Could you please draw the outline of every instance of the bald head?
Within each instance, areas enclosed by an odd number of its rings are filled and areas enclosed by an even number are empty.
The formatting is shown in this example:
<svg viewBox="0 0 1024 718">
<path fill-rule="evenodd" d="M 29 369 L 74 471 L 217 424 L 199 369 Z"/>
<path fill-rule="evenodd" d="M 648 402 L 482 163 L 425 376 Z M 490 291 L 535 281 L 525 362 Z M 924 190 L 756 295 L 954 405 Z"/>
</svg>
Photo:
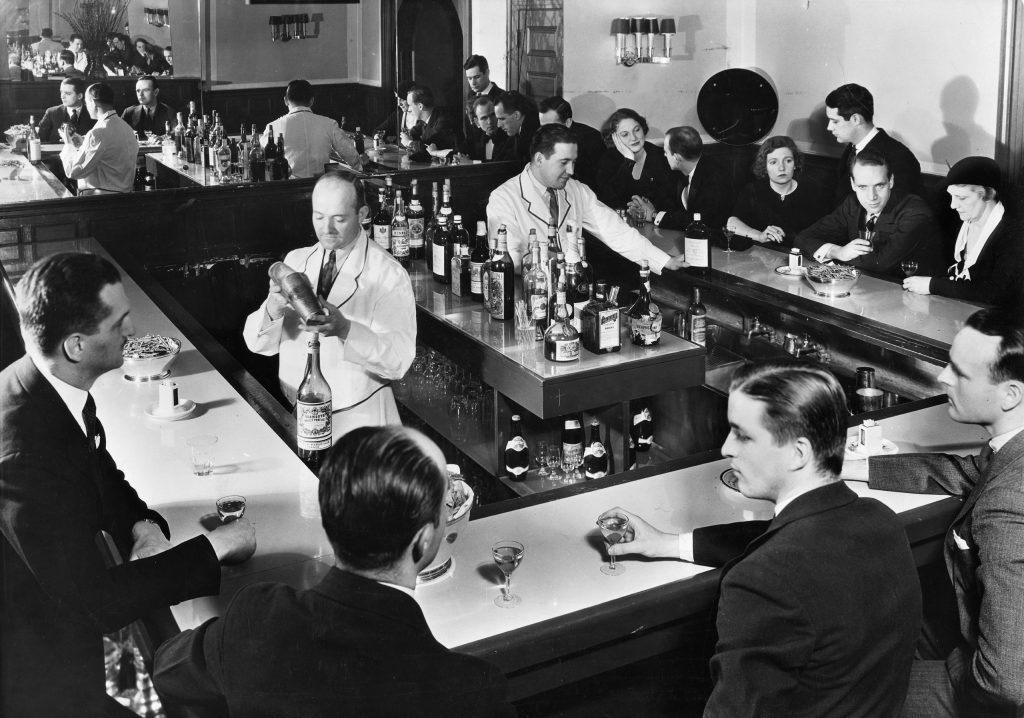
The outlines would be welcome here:
<svg viewBox="0 0 1024 718">
<path fill-rule="evenodd" d="M 321 245 L 327 250 L 346 249 L 358 239 L 361 233 L 361 222 L 368 213 L 362 182 L 348 174 L 334 171 L 326 173 L 317 181 L 312 194 L 312 218 L 314 229 Z"/>
</svg>

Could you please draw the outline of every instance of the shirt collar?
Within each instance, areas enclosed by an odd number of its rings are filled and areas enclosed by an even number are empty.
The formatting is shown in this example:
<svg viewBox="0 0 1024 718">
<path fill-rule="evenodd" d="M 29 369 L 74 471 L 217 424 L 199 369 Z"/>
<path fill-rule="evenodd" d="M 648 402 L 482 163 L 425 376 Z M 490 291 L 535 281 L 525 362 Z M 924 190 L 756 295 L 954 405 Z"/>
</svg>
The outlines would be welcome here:
<svg viewBox="0 0 1024 718">
<path fill-rule="evenodd" d="M 479 96 L 484 96 L 489 94 L 494 86 L 494 82 L 490 82 L 488 86 L 482 91 L 477 95 Z"/>
<path fill-rule="evenodd" d="M 990 439 L 989 444 L 993 451 L 993 452 L 997 452 L 1008 442 L 1024 430 L 1024 426 L 1021 426 L 993 437 Z"/>
<path fill-rule="evenodd" d="M 379 580 L 376 582 L 383 586 L 395 589 L 415 599 L 416 595 L 415 590 L 401 585 L 389 582 Z"/>
<path fill-rule="evenodd" d="M 867 145 L 879 132 L 878 128 L 874 127 L 858 142 L 854 144 L 855 151 L 858 153 L 864 149 Z"/>
<path fill-rule="evenodd" d="M 297 106 L 290 109 L 288 115 L 300 112 L 312 112 L 311 108 L 306 106 Z"/>
<path fill-rule="evenodd" d="M 33 363 L 42 375 L 52 386 L 66 406 L 84 434 L 88 435 L 82 415 L 88 396 L 88 392 L 73 386 L 52 374 L 47 366 L 30 354 Z"/>
</svg>

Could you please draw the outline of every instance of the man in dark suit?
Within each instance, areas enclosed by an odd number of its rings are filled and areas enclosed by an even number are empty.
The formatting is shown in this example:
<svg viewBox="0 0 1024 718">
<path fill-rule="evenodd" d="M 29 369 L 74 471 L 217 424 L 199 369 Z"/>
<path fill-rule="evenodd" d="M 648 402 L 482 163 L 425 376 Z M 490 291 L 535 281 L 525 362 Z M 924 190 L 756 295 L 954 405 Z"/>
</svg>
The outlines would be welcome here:
<svg viewBox="0 0 1024 718">
<path fill-rule="evenodd" d="M 494 102 L 504 91 L 489 79 L 489 63 L 483 55 L 472 54 L 463 65 L 469 90 L 466 97 L 467 101 L 484 96 L 488 97 Z M 467 112 L 464 118 L 464 134 L 467 138 L 475 134 L 474 118 L 471 113 Z"/>
<path fill-rule="evenodd" d="M 728 405 L 730 433 L 722 449 L 736 476 L 736 489 L 745 496 L 775 503 L 775 519 L 700 528 L 680 535 L 661 532 L 637 516 L 617 508 L 603 514 L 627 516 L 631 524 L 624 541 L 608 548 L 615 555 L 637 553 L 653 557 L 676 557 L 706 565 L 723 566 L 717 616 L 718 641 L 710 664 L 714 686 L 704 716 L 739 718 L 746 716 L 897 716 L 904 701 L 920 621 L 921 597 L 915 567 L 905 531 L 892 511 L 875 500 L 859 497 L 839 479 L 844 457 L 848 414 L 843 390 L 833 375 L 819 366 L 769 363 L 742 367 L 732 380 Z"/>
<path fill-rule="evenodd" d="M 498 124 L 508 137 L 508 141 L 503 143 L 494 159 L 504 161 L 514 161 L 523 166 L 531 160 L 530 146 L 534 135 L 539 127 L 539 115 L 536 104 L 530 98 L 515 91 L 508 91 L 499 96 L 495 101 L 495 112 Z"/>
<path fill-rule="evenodd" d="M 120 117 L 135 130 L 140 140 L 146 139 L 146 131 L 159 135 L 165 133 L 166 123 L 170 122 L 174 127 L 175 112 L 172 108 L 158 100 L 160 90 L 154 76 L 144 75 L 137 80 L 135 89 L 139 104 L 126 108 Z"/>
<path fill-rule="evenodd" d="M 75 68 L 74 64 L 75 60 L 75 55 L 69 50 L 62 50 L 58 55 L 57 62 L 59 71 L 67 78 L 78 78 L 84 81 L 88 79 L 82 71 Z"/>
<path fill-rule="evenodd" d="M 455 149 L 462 137 L 457 125 L 444 108 L 436 107 L 432 89 L 422 85 L 414 85 L 407 94 L 408 111 L 415 119 L 415 123 L 409 131 L 402 134 L 402 143 L 406 146 L 415 141 L 421 142 L 424 149 L 443 150 Z"/>
<path fill-rule="evenodd" d="M 839 205 L 850 194 L 849 183 L 852 162 L 855 156 L 866 149 L 874 150 L 886 158 L 894 176 L 896 189 L 904 193 L 920 195 L 922 191 L 920 165 L 913 153 L 903 144 L 873 124 L 874 103 L 871 93 L 865 88 L 856 84 L 846 84 L 829 93 L 825 100 L 828 129 L 836 138 L 838 142 L 846 145 L 840 159 L 834 204 Z"/>
<path fill-rule="evenodd" d="M 48 108 L 39 124 L 39 135 L 42 143 L 58 143 L 62 141 L 60 134 L 60 128 L 66 123 L 71 125 L 73 133 L 84 135 L 95 125 L 95 119 L 89 115 L 84 102 L 86 83 L 83 79 L 75 77 L 68 77 L 61 82 L 59 90 L 62 104 Z"/>
<path fill-rule="evenodd" d="M 658 209 L 650 199 L 636 196 L 630 201 L 629 209 L 632 216 L 639 216 L 659 227 L 669 229 L 682 230 L 693 221 L 695 214 L 700 214 L 702 223 L 711 229 L 723 227 L 731 209 L 731 195 L 728 184 L 728 176 L 724 167 L 714 159 L 703 156 L 703 143 L 699 132 L 691 126 L 673 127 L 666 133 L 664 150 L 670 169 L 682 174 L 672 195 L 673 203 Z"/>
<path fill-rule="evenodd" d="M 944 268 L 941 234 L 926 203 L 920 197 L 893 190 L 894 179 L 886 158 L 873 150 L 864 150 L 855 157 L 850 182 L 854 194 L 848 196 L 838 208 L 798 234 L 794 243 L 800 250 L 820 262 L 835 260 L 897 279 L 902 278 L 901 261 L 917 260 L 920 273 L 929 275 Z"/>
<path fill-rule="evenodd" d="M 1024 629 L 1022 625 L 1022 598 L 1024 594 L 1024 359 L 1024 325 L 1018 309 L 985 309 L 972 314 L 952 342 L 949 363 L 938 378 L 945 388 L 952 420 L 981 426 L 991 438 L 979 455 L 905 454 L 868 459 L 869 487 L 887 490 L 947 494 L 965 499 L 946 535 L 944 545 L 946 568 L 954 590 L 959 616 L 959 636 L 954 646 L 923 646 L 912 669 L 909 693 L 903 715 L 912 718 L 966 716 L 992 718 L 1020 716 L 1024 707 Z"/>
<path fill-rule="evenodd" d="M 496 153 L 500 155 L 499 146 L 509 138 L 498 126 L 492 99 L 485 94 L 472 101 L 472 109 L 475 119 L 475 131 L 467 136 L 455 151 L 466 161 L 476 160 L 481 161 L 492 161 Z"/>
<path fill-rule="evenodd" d="M 578 152 L 574 175 L 580 181 L 586 184 L 596 191 L 596 178 L 598 164 L 606 149 L 601 133 L 596 129 L 573 119 L 572 106 L 561 96 L 552 96 L 539 103 L 539 122 L 541 126 L 553 123 L 561 124 L 568 128 L 576 140 Z"/>
<path fill-rule="evenodd" d="M 31 267 L 17 285 L 17 301 L 26 354 L 0 374 L 0 580 L 0 716 L 134 716 L 105 694 L 102 636 L 158 608 L 201 595 L 217 594 L 220 582 L 219 559 L 247 559 L 256 547 L 252 527 L 246 520 L 170 547 L 167 523 L 141 500 L 110 457 L 89 389 L 99 376 L 122 365 L 122 345 L 133 332 L 129 305 L 118 272 L 108 261 L 94 255 L 66 253 L 43 258 Z M 110 534 L 126 562 L 108 569 L 95 541 L 100 530 Z"/>
<path fill-rule="evenodd" d="M 507 702 L 505 679 L 497 669 L 481 660 L 449 651 L 435 640 L 414 597 L 417 573 L 431 563 L 445 535 L 447 483 L 442 452 L 416 430 L 393 426 L 356 428 L 343 436 L 331 449 L 320 472 L 319 498 L 323 527 L 335 552 L 335 565 L 318 585 L 306 591 L 269 583 L 251 585 L 238 591 L 224 615 L 168 640 L 156 653 L 154 682 L 165 701 L 224 709 L 234 718 L 250 716 L 356 716 L 392 716 L 501 717 L 515 714 Z"/>
</svg>

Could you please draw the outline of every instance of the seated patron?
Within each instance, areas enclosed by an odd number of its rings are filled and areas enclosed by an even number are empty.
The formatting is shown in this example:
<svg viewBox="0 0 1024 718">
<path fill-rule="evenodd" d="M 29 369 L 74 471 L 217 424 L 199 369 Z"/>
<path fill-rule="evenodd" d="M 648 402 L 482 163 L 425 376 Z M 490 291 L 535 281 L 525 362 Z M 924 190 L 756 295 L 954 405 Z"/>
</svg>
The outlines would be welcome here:
<svg viewBox="0 0 1024 718">
<path fill-rule="evenodd" d="M 122 345 L 134 332 L 129 301 L 118 270 L 98 255 L 64 252 L 37 261 L 17 284 L 17 306 L 26 354 L 0 373 L 0 616 L 0 715 L 11 716 L 134 716 L 105 693 L 103 634 L 115 631 L 153 611 L 199 596 L 216 595 L 220 589 L 219 561 L 244 561 L 255 551 L 255 534 L 247 518 L 172 545 L 167 522 L 141 499 L 107 452 L 106 437 L 90 389 L 99 377 L 122 366 Z M 107 567 L 95 539 L 102 529 L 111 536 L 125 562 Z"/>
<path fill-rule="evenodd" d="M 764 141 L 757 152 L 752 170 L 757 180 L 745 186 L 740 193 L 726 226 L 738 235 L 750 238 L 757 242 L 792 247 L 797 234 L 825 214 L 827 204 L 817 187 L 809 183 L 798 182 L 797 178 L 802 168 L 803 157 L 792 140 L 785 136 L 775 136 Z"/>
<path fill-rule="evenodd" d="M 668 204 L 674 182 L 670 167 L 662 149 L 645 140 L 649 130 L 646 119 L 634 110 L 623 108 L 614 112 L 604 123 L 601 130 L 606 148 L 598 162 L 595 181 L 595 191 L 602 202 L 615 209 L 626 208 L 634 196 L 647 198 L 656 206 L 664 207 Z"/>
<path fill-rule="evenodd" d="M 668 186 L 675 186 L 663 204 L 657 205 L 649 198 L 637 195 L 630 202 L 629 208 L 631 215 L 667 229 L 684 230 L 699 212 L 702 222 L 710 228 L 717 229 L 723 226 L 728 216 L 730 199 L 726 169 L 718 162 L 703 155 L 703 143 L 698 131 L 692 127 L 684 126 L 670 129 L 666 134 L 664 154 L 669 166 L 674 172 L 675 180 L 670 180 Z"/>
<path fill-rule="evenodd" d="M 391 113 L 374 129 L 374 133 L 383 132 L 388 141 L 395 141 L 412 125 L 407 125 L 409 116 L 407 99 L 408 91 L 415 86 L 415 82 L 405 81 L 397 85 L 394 90 L 394 94 L 397 107 L 397 111 Z"/>
<path fill-rule="evenodd" d="M 432 90 L 426 86 L 416 85 L 409 90 L 406 99 L 411 127 L 402 136 L 402 144 L 408 147 L 414 142 L 419 142 L 426 150 L 453 150 L 461 140 L 460 132 L 457 124 L 444 108 L 436 107 Z"/>
<path fill-rule="evenodd" d="M 902 278 L 901 261 L 915 260 L 921 270 L 928 273 L 943 265 L 939 231 L 925 202 L 917 196 L 893 190 L 894 180 L 886 159 L 874 150 L 863 150 L 854 159 L 850 183 L 854 193 L 848 196 L 839 207 L 800 233 L 796 239 L 796 247 L 819 262 L 834 260 L 893 278 Z"/>
<path fill-rule="evenodd" d="M 288 113 L 270 122 L 262 135 L 262 144 L 266 146 L 272 128 L 275 136 L 284 135 L 285 155 L 291 169 L 291 176 L 297 178 L 309 178 L 322 174 L 333 152 L 354 169 L 360 169 L 362 159 L 356 151 L 354 140 L 340 128 L 337 122 L 331 118 L 313 113 L 312 108 L 315 100 L 312 86 L 307 80 L 293 80 L 287 85 L 283 103 L 288 107 Z"/>
<path fill-rule="evenodd" d="M 169 75 L 173 75 L 173 59 L 172 46 L 167 46 L 161 49 L 164 60 L 167 65 L 167 70 L 165 74 Z"/>
<path fill-rule="evenodd" d="M 499 128 L 503 130 L 509 139 L 502 144 L 495 160 L 516 162 L 522 165 L 530 161 L 532 139 L 539 126 L 537 107 L 532 99 L 516 91 L 506 91 L 495 100 L 495 112 Z"/>
<path fill-rule="evenodd" d="M 86 75 L 74 67 L 75 58 L 74 53 L 68 50 L 63 50 L 58 54 L 57 63 L 59 71 L 67 78 L 78 78 L 86 81 Z"/>
<path fill-rule="evenodd" d="M 62 142 L 61 129 L 65 124 L 70 125 L 71 133 L 85 134 L 96 124 L 85 107 L 85 98 L 86 82 L 78 78 L 66 78 L 61 83 L 59 87 L 61 104 L 48 108 L 45 113 L 39 125 L 39 136 L 42 143 L 55 143 Z"/>
<path fill-rule="evenodd" d="M 8 58 L 9 66 L 8 68 L 10 80 L 17 82 L 25 82 L 34 80 L 33 73 L 27 69 L 23 69 L 21 65 L 21 56 L 19 52 L 10 52 Z"/>
<path fill-rule="evenodd" d="M 601 515 L 628 517 L 631 526 L 622 542 L 608 547 L 609 554 L 681 559 L 706 566 L 722 567 L 716 621 L 718 637 L 710 667 L 714 686 L 703 715 L 732 718 L 778 716 L 833 716 L 873 718 L 897 716 L 904 701 L 921 620 L 922 602 L 915 564 L 904 528 L 892 511 L 875 499 L 861 498 L 839 478 L 843 466 L 849 414 L 843 389 L 831 372 L 814 365 L 761 363 L 743 365 L 732 379 L 728 401 L 729 433 L 721 450 L 735 475 L 735 489 L 744 496 L 774 503 L 774 519 L 703 527 L 681 534 L 663 532 L 620 507 Z"/>
<path fill-rule="evenodd" d="M 463 66 L 468 86 L 467 99 L 471 101 L 479 97 L 488 96 L 493 102 L 504 92 L 501 88 L 491 81 L 489 74 L 489 64 L 485 56 L 473 54 L 465 62 Z M 464 133 L 467 139 L 474 133 L 475 119 L 470 108 L 465 115 L 464 128 Z"/>
<path fill-rule="evenodd" d="M 558 124 L 550 124 L 540 128 L 534 136 L 531 161 L 520 174 L 506 181 L 491 193 L 487 208 L 488 225 L 496 231 L 499 226 L 505 225 L 508 237 L 508 248 L 517 272 L 521 272 L 521 259 L 528 249 L 529 229 L 536 229 L 538 237 L 545 237 L 549 223 L 558 230 L 557 243 L 567 222 L 583 228 L 620 255 L 637 264 L 646 259 L 652 271 L 660 274 L 664 269 L 673 270 L 686 266 L 681 256 L 671 257 L 618 217 L 615 212 L 599 201 L 593 190 L 572 178 L 577 152 L 575 137 L 568 128 Z"/>
<path fill-rule="evenodd" d="M 493 100 L 485 94 L 472 101 L 475 131 L 470 133 L 458 147 L 457 152 L 462 162 L 473 161 L 489 161 L 493 160 L 498 147 L 508 139 L 504 132 L 499 129 L 495 113 Z"/>
<path fill-rule="evenodd" d="M 72 52 L 75 56 L 74 67 L 84 74 L 88 72 L 90 61 L 89 55 L 85 48 L 84 38 L 79 33 L 72 33 L 69 37 L 69 43 L 68 50 Z"/>
<path fill-rule="evenodd" d="M 136 81 L 135 90 L 139 104 L 126 108 L 120 117 L 135 130 L 140 140 L 146 139 L 146 131 L 151 132 L 157 135 L 165 134 L 166 123 L 171 122 L 172 129 L 174 124 L 175 110 L 158 100 L 160 90 L 154 77 L 147 75 L 141 77 Z"/>
<path fill-rule="evenodd" d="M 885 156 L 894 179 L 894 188 L 903 194 L 922 194 L 920 163 L 912 152 L 903 144 L 873 124 L 874 110 L 873 95 L 865 88 L 856 84 L 846 84 L 827 94 L 825 101 L 828 123 L 827 128 L 835 137 L 837 142 L 845 145 L 840 161 L 834 201 L 837 206 L 850 194 L 849 183 L 853 158 L 864 150 L 871 150 Z"/>
<path fill-rule="evenodd" d="M 103 66 L 109 76 L 122 76 L 127 75 L 135 63 L 135 52 L 129 48 L 127 35 L 116 33 L 109 33 L 106 40 L 107 44 L 107 50 L 102 59 Z"/>
<path fill-rule="evenodd" d="M 539 120 L 541 126 L 553 123 L 561 124 L 567 127 L 577 140 L 578 156 L 574 177 L 595 190 L 596 184 L 597 167 L 606 149 L 602 135 L 598 130 L 574 119 L 571 105 L 561 96 L 552 96 L 542 101 L 539 106 Z"/>
<path fill-rule="evenodd" d="M 95 123 L 83 138 L 68 127 L 61 127 L 60 136 L 64 143 L 60 155 L 63 168 L 67 177 L 78 181 L 79 195 L 114 193 L 125 193 L 133 191 L 139 145 L 135 131 L 117 115 L 114 109 L 114 94 L 112 88 L 104 83 L 96 83 L 86 88 L 85 99 L 86 107 L 90 115 L 95 118 Z"/>
<path fill-rule="evenodd" d="M 133 60 L 133 71 L 145 75 L 153 75 L 168 74 L 169 66 L 163 56 L 163 52 L 142 38 L 137 38 L 134 43 L 135 53 Z"/>
<path fill-rule="evenodd" d="M 513 716 L 504 675 L 495 667 L 479 659 L 449 651 L 434 638 L 415 598 L 417 573 L 431 564 L 444 538 L 447 515 L 445 458 L 438 447 L 418 431 L 397 427 L 363 427 L 345 434 L 331 449 L 319 474 L 319 501 L 322 524 L 335 555 L 335 565 L 317 585 L 303 591 L 284 584 L 258 583 L 238 590 L 223 616 L 165 641 L 156 654 L 154 684 L 169 703 L 225 709 L 234 718 L 257 716 L 404 716 L 423 715 L 473 718 Z"/>
<path fill-rule="evenodd" d="M 962 222 L 956 241 L 952 265 L 944 273 L 937 276 L 910 276 L 904 280 L 903 287 L 918 294 L 932 294 L 988 304 L 1010 304 L 1024 299 L 1024 244 L 1019 224 L 1000 199 L 1002 188 L 1001 173 L 995 161 L 984 157 L 968 157 L 956 163 L 949 171 L 946 181 L 952 209 L 957 212 Z"/>
</svg>

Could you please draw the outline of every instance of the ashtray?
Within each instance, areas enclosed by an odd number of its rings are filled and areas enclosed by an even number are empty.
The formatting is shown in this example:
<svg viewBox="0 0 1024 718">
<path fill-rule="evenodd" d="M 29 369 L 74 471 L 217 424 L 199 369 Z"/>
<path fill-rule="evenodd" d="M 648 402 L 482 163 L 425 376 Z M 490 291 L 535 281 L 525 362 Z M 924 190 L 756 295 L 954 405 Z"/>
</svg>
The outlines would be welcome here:
<svg viewBox="0 0 1024 718">
<path fill-rule="evenodd" d="M 193 414 L 198 405 L 194 401 L 186 399 L 169 411 L 162 411 L 157 401 L 149 405 L 145 410 L 145 415 L 155 420 L 166 421 L 178 421 L 184 419 Z"/>
<path fill-rule="evenodd" d="M 774 272 L 783 277 L 790 279 L 799 279 L 806 275 L 807 271 L 806 267 L 802 266 L 796 267 L 791 267 L 787 265 L 775 267 Z"/>
<path fill-rule="evenodd" d="M 858 439 L 855 437 L 849 440 L 846 446 L 846 451 L 854 455 L 858 458 L 863 458 L 876 455 L 897 453 L 899 449 L 895 443 L 885 438 L 881 439 L 881 450 L 868 451 L 865 446 L 859 443 Z"/>
</svg>

